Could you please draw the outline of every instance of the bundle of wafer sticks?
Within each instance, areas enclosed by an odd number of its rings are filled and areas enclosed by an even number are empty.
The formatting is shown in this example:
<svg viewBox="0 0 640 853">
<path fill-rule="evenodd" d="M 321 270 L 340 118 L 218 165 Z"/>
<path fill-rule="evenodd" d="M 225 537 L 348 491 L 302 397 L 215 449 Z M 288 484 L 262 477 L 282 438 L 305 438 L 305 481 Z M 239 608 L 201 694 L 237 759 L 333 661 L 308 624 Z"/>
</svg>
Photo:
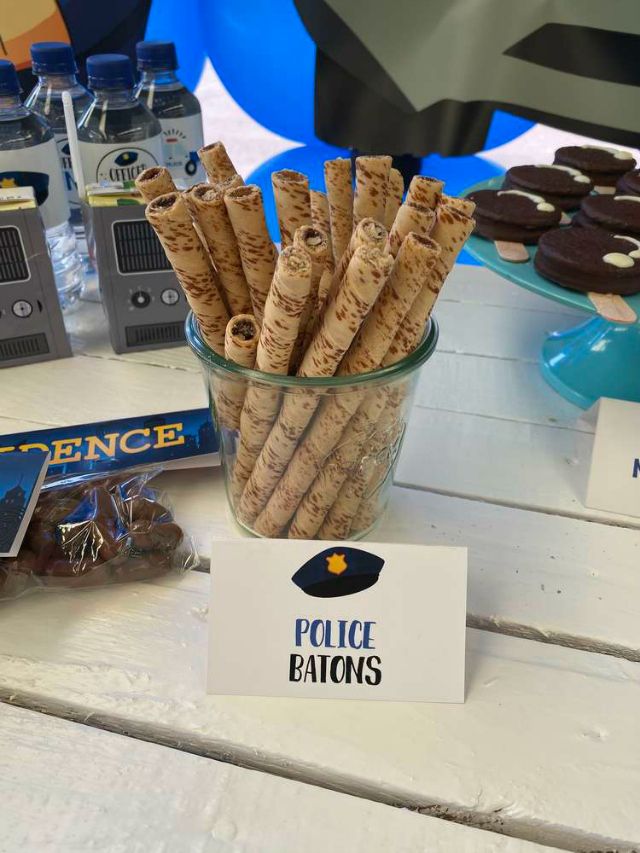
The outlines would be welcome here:
<svg viewBox="0 0 640 853">
<path fill-rule="evenodd" d="M 445 280 L 474 226 L 472 202 L 444 195 L 441 180 L 414 176 L 405 195 L 402 177 L 389 156 L 358 156 L 353 177 L 351 160 L 339 158 L 324 163 L 326 192 L 310 190 L 307 176 L 289 169 L 273 173 L 272 182 L 281 238 L 280 253 L 267 232 L 261 189 L 243 183 L 220 141 L 199 150 L 209 182 L 178 193 L 166 169 L 152 168 L 141 174 L 135 183 L 147 203 L 146 216 L 159 238 L 197 320 L 202 337 L 214 352 L 232 362 L 270 374 L 304 377 L 350 376 L 390 365 L 409 355 L 422 341 L 431 311 Z M 350 386 L 347 393 L 325 393 L 301 385 L 282 392 L 277 384 L 240 381 L 217 379 L 213 393 L 218 425 L 235 433 L 236 450 L 232 478 L 232 498 L 238 519 L 259 534 L 272 537 L 343 539 L 370 526 L 376 515 L 375 496 L 389 472 L 390 451 L 403 429 L 402 409 L 407 388 L 400 385 Z"/>
</svg>

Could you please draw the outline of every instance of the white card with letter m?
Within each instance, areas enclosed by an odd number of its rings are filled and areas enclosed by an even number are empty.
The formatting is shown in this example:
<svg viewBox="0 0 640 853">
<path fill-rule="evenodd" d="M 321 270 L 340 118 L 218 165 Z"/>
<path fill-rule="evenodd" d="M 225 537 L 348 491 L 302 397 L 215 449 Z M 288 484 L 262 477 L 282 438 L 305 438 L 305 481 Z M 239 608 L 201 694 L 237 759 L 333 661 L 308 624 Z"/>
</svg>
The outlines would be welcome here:
<svg viewBox="0 0 640 853">
<path fill-rule="evenodd" d="M 464 701 L 467 549 L 393 544 L 244 539 L 215 543 L 212 551 L 208 681 L 208 692 L 218 694 L 460 703 Z"/>
</svg>

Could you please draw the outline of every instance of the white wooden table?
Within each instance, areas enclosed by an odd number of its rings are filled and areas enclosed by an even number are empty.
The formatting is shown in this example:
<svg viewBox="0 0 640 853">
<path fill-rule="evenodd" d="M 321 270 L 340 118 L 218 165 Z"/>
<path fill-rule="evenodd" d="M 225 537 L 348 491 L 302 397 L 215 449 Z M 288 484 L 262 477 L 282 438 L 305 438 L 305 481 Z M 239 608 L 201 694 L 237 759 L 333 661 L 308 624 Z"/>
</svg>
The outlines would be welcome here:
<svg viewBox="0 0 640 853">
<path fill-rule="evenodd" d="M 229 851 L 533 851 L 554 847 L 582 851 L 640 851 L 640 520 L 585 509 L 581 501 L 590 436 L 576 409 L 549 389 L 538 374 L 537 357 L 544 331 L 575 324 L 579 316 L 503 282 L 483 269 L 458 267 L 437 308 L 442 334 L 438 352 L 424 369 L 399 468 L 391 509 L 374 535 L 378 540 L 467 545 L 470 558 L 467 699 L 464 706 L 306 701 L 207 696 L 204 692 L 208 576 L 204 572 L 112 589 L 31 596 L 0 608 L 0 850 Z M 85 304 L 72 321 L 75 359 L 0 372 L 0 432 L 201 406 L 206 400 L 197 364 L 185 348 L 118 357 L 109 349 L 99 306 Z M 215 540 L 242 535 L 226 509 L 220 472 L 212 469 L 162 475 L 178 514 L 206 560 L 216 561 Z"/>
</svg>

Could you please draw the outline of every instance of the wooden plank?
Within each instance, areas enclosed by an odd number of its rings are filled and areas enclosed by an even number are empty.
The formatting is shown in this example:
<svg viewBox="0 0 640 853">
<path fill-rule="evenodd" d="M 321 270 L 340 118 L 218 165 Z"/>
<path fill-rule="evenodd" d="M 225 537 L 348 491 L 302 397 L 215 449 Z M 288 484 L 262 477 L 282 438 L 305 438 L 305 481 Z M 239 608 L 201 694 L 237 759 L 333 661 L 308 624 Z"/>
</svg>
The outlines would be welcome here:
<svg viewBox="0 0 640 853">
<path fill-rule="evenodd" d="M 195 572 L 181 579 L 103 590 L 31 596 L 4 606 L 0 623 L 0 695 L 22 705 L 38 707 L 154 741 L 379 800 L 446 816 L 484 828 L 496 828 L 525 839 L 581 851 L 609 848 L 628 852 L 638 840 L 637 801 L 640 778 L 640 663 L 473 630 L 468 631 L 468 686 L 465 706 L 219 697 L 204 695 L 208 576 Z"/>
<path fill-rule="evenodd" d="M 324 853 L 327 849 L 380 852 L 425 849 L 432 851 L 492 851 L 503 853 L 539 853 L 549 848 L 257 772 L 25 710 L 3 705 L 0 710 L 0 824 L 3 828 L 2 850 L 41 853 L 56 850 L 85 850 L 94 847 L 97 839 L 107 839 L 108 850 L 229 851 L 259 850 L 268 853 L 305 850 L 309 853 Z"/>
<path fill-rule="evenodd" d="M 389 507 L 377 529 L 368 538 L 373 541 L 462 546 L 469 549 L 468 609 L 472 625 L 640 660 L 640 577 L 637 569 L 640 558 L 640 535 L 637 530 L 550 515 L 395 486 L 392 491 Z M 157 485 L 166 488 L 179 518 L 184 522 L 203 559 L 215 558 L 215 541 L 249 535 L 234 522 L 223 490 L 222 471 L 209 469 L 189 472 L 170 472 L 159 477 Z"/>
<path fill-rule="evenodd" d="M 555 427 L 501 420 L 497 418 L 415 407 L 411 417 L 397 471 L 396 479 L 399 484 L 462 497 L 466 497 L 571 517 L 588 519 L 639 528 L 640 519 L 586 508 L 582 503 L 589 462 L 592 438 L 589 433 Z"/>
<path fill-rule="evenodd" d="M 440 349 L 422 368 L 414 400 L 417 405 L 432 409 L 465 413 L 535 424 L 561 426 L 568 429 L 593 432 L 593 428 L 577 420 L 582 411 L 555 393 L 544 380 L 536 363 L 448 353 Z"/>
</svg>

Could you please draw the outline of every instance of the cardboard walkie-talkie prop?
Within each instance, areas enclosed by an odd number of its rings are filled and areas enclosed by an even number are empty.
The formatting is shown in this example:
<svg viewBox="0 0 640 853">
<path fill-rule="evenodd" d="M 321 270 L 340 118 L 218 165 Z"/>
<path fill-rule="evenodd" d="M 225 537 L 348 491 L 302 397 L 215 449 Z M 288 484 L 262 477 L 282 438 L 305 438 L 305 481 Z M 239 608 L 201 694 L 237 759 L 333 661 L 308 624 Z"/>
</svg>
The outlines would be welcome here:
<svg viewBox="0 0 640 853">
<path fill-rule="evenodd" d="M 91 212 L 101 293 L 108 320 L 110 340 L 114 350 L 119 353 L 181 345 L 185 343 L 184 325 L 188 311 L 188 305 L 156 234 L 145 218 L 145 203 L 135 188 L 115 184 L 109 186 L 93 185 L 87 186 L 87 202 Z"/>
<path fill-rule="evenodd" d="M 72 356 L 72 352 L 66 333 L 52 266 L 45 238 L 43 223 L 37 207 L 32 186 L 6 189 L 0 189 L 0 368 Z"/>
</svg>

